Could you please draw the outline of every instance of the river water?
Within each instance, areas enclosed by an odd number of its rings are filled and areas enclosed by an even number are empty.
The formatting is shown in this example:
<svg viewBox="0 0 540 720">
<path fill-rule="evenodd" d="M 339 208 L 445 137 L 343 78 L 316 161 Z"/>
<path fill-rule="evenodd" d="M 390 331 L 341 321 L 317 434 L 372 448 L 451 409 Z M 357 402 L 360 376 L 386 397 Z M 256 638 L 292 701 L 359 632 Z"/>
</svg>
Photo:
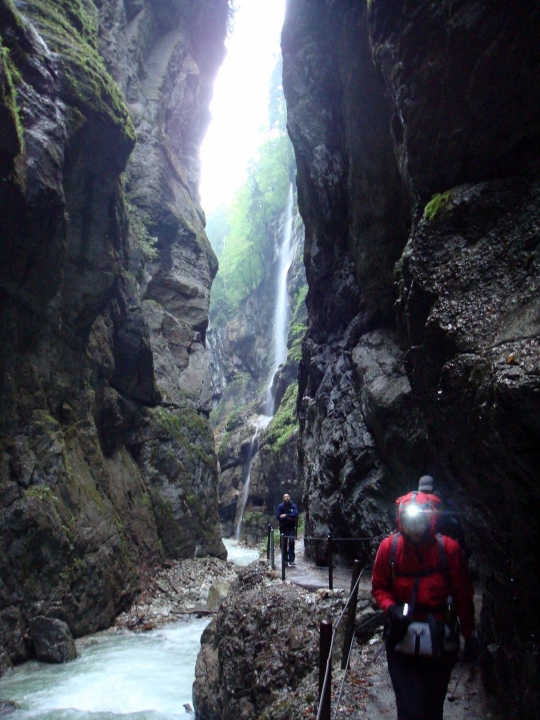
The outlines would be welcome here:
<svg viewBox="0 0 540 720">
<path fill-rule="evenodd" d="M 192 704 L 192 684 L 194 680 L 196 658 L 200 648 L 200 636 L 210 620 L 206 618 L 170 624 L 142 634 L 102 632 L 77 641 L 79 657 L 68 664 L 52 665 L 31 661 L 8 672 L 0 681 L 0 699 L 16 701 L 21 707 L 8 717 L 14 720 L 113 720 L 121 715 L 122 720 L 165 720 L 194 718 L 182 707 L 186 703 Z M 240 547 L 233 541 L 226 540 L 230 560 L 241 565 L 247 564 L 258 557 L 257 551 Z"/>
</svg>

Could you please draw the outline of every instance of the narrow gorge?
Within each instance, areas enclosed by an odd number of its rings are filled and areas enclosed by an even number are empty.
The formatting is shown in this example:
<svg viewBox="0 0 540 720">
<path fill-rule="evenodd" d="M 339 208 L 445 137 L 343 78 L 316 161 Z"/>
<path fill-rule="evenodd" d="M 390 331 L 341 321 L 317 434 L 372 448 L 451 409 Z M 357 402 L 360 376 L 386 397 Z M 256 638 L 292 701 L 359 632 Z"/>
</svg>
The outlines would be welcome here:
<svg viewBox="0 0 540 720">
<path fill-rule="evenodd" d="M 226 0 L 0 0 L 0 498 L 0 675 L 35 655 L 27 629 L 40 618 L 63 621 L 75 639 L 108 627 L 139 598 L 143 575 L 173 562 L 227 557 L 222 537 L 259 541 L 284 491 L 290 491 L 305 513 L 305 537 L 371 538 L 341 547 L 337 563 L 371 565 L 380 540 L 394 528 L 394 501 L 428 472 L 462 526 L 480 602 L 481 676 L 503 719 L 537 720 L 540 712 L 539 595 L 540 311 L 539 303 L 540 9 L 533 0 L 516 3 L 476 0 L 288 0 L 268 136 L 237 205 L 249 208 L 236 232 L 200 204 L 200 147 L 209 123 L 212 91 L 237 3 Z M 194 695 L 198 720 L 295 720 L 282 698 L 295 693 L 316 662 L 315 624 L 340 603 L 329 597 L 315 604 L 293 585 L 272 585 L 259 565 L 242 573 L 204 637 Z M 307 539 L 304 550 L 311 563 L 325 564 L 324 545 Z M 274 102 L 282 83 L 286 108 Z"/>
</svg>

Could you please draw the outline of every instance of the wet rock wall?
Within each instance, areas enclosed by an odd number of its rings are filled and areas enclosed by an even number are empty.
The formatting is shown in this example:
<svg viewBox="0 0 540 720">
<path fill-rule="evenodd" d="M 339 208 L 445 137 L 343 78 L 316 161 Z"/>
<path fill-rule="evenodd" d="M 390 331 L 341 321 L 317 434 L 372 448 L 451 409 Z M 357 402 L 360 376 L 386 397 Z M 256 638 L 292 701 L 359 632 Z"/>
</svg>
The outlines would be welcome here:
<svg viewBox="0 0 540 720">
<path fill-rule="evenodd" d="M 0 415 L 1 435 L 0 474 L 0 667 L 27 658 L 26 622 L 37 614 L 65 620 L 76 636 L 108 626 L 136 593 L 140 566 L 168 557 L 224 556 L 217 513 L 217 463 L 209 424 L 210 383 L 205 342 L 209 293 L 216 262 L 204 233 L 204 218 L 197 195 L 198 164 L 197 148 L 206 126 L 212 79 L 223 56 L 228 6 L 225 0 L 191 3 L 157 0 L 135 1 L 0 1 L 0 240 L 3 260 L 0 275 Z"/>
<path fill-rule="evenodd" d="M 537 84 L 539 11 L 532 2 L 510 9 L 505 3 L 451 2 L 324 2 L 289 0 L 282 42 L 289 130 L 297 156 L 299 204 L 306 228 L 309 326 L 299 371 L 300 471 L 304 483 L 308 534 L 373 537 L 353 551 L 369 562 L 381 536 L 392 528 L 394 497 L 415 487 L 420 473 L 434 474 L 437 490 L 457 508 L 483 595 L 481 630 L 487 647 L 482 658 L 485 684 L 497 692 L 508 717 L 536 717 L 539 708 L 538 621 L 533 610 L 538 592 L 537 447 L 539 318 L 536 301 L 538 236 L 537 186 L 539 125 Z"/>
</svg>

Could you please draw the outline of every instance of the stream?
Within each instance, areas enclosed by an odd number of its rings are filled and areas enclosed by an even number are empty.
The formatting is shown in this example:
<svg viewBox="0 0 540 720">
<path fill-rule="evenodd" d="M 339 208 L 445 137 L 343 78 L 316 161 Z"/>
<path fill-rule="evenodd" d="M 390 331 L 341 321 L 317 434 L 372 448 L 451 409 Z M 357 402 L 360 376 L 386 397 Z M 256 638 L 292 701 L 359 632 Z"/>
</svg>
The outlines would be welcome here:
<svg viewBox="0 0 540 720">
<path fill-rule="evenodd" d="M 165 720 L 194 718 L 194 714 L 186 711 L 183 706 L 186 702 L 192 705 L 192 686 L 195 675 L 195 665 L 200 646 L 200 636 L 210 621 L 206 617 L 169 624 L 145 633 L 122 633 L 105 631 L 77 640 L 78 659 L 66 664 L 54 665 L 31 661 L 9 671 L 0 680 L 0 699 L 18 702 L 20 708 L 8 716 L 14 720 L 112 720 L 121 716 L 123 720 Z M 230 540 L 225 540 L 230 561 L 241 565 L 248 564 L 259 556 L 256 550 L 242 547 Z"/>
</svg>

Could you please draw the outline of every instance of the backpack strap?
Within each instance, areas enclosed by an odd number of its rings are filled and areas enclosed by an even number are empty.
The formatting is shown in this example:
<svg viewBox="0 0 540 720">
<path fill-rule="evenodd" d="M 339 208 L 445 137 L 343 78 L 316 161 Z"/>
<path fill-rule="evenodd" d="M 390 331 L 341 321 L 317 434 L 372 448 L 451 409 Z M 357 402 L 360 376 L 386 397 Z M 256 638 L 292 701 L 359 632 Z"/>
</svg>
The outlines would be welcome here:
<svg viewBox="0 0 540 720">
<path fill-rule="evenodd" d="M 441 571 L 447 581 L 450 588 L 452 591 L 452 585 L 450 573 L 444 544 L 443 537 L 441 533 L 437 533 L 437 539 L 439 548 L 441 565 Z"/>
<path fill-rule="evenodd" d="M 394 534 L 393 533 L 393 537 L 390 557 L 389 559 L 391 579 L 394 580 L 396 576 L 395 568 L 395 564 L 397 549 L 398 542 L 400 534 L 399 532 Z"/>
<path fill-rule="evenodd" d="M 393 580 L 397 577 L 425 577 L 440 572 L 448 582 L 450 589 L 452 589 L 452 585 L 444 543 L 442 534 L 438 532 L 436 536 L 438 544 L 440 559 L 440 565 L 422 570 L 417 572 L 398 572 L 395 567 L 396 561 L 398 543 L 400 532 L 393 534 L 390 556 L 389 560 L 391 579 Z"/>
</svg>

